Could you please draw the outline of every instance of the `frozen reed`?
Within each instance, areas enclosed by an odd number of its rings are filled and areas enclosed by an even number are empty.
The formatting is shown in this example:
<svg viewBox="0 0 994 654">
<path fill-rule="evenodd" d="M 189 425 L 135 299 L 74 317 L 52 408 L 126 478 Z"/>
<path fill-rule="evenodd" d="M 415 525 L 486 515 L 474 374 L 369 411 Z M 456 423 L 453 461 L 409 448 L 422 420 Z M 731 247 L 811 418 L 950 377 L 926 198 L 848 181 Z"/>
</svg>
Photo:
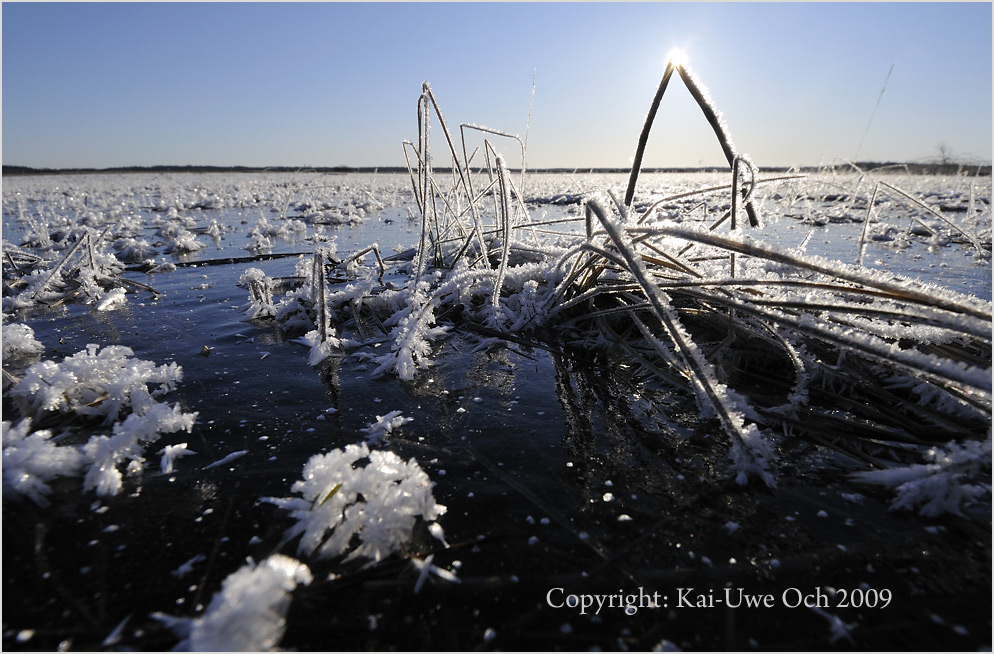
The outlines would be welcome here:
<svg viewBox="0 0 994 654">
<path fill-rule="evenodd" d="M 322 327 L 333 315 L 362 333 L 360 311 L 372 318 L 392 343 L 391 352 L 374 358 L 377 375 L 392 371 L 407 381 L 430 363 L 432 343 L 454 327 L 556 350 L 596 353 L 608 364 L 622 363 L 640 387 L 691 393 L 704 417 L 726 436 L 731 475 L 742 485 L 753 479 L 775 486 L 778 438 L 803 438 L 845 454 L 879 472 L 933 461 L 915 483 L 933 483 L 938 474 L 952 487 L 965 482 L 954 453 L 969 443 L 990 449 L 991 377 L 991 303 L 909 279 L 757 242 L 742 230 L 758 225 L 757 188 L 798 181 L 798 174 L 763 178 L 749 157 L 735 148 L 727 126 L 703 85 L 683 63 L 668 62 L 637 141 L 633 167 L 623 197 L 595 192 L 584 201 L 583 231 L 540 239 L 522 198 L 525 164 L 524 142 L 504 131 L 463 123 L 455 137 L 429 84 L 424 82 L 417 104 L 418 140 L 402 144 L 422 228 L 418 246 L 407 268 L 410 278 L 403 290 L 383 287 L 384 270 L 352 270 L 348 279 L 366 279 L 365 285 L 329 293 L 320 286 L 325 269 L 311 271 Z M 729 183 L 636 204 L 636 191 L 647 142 L 659 106 L 674 74 L 687 86 L 720 143 L 729 165 Z M 880 190 L 922 209 L 984 256 L 990 255 L 981 241 L 909 193 L 879 181 L 867 206 L 868 223 Z M 728 209 L 707 216 L 703 225 L 683 212 L 658 212 L 678 200 L 726 194 Z M 522 176 L 513 177 L 494 139 L 512 139 L 520 149 Z M 436 174 L 430 135 L 440 130 L 448 171 Z M 469 149 L 468 134 L 483 135 L 482 148 Z M 959 494 L 951 493 L 943 506 L 958 511 Z M 920 497 L 906 488 L 902 497 Z M 748 226 L 736 219 L 744 211 Z"/>
</svg>

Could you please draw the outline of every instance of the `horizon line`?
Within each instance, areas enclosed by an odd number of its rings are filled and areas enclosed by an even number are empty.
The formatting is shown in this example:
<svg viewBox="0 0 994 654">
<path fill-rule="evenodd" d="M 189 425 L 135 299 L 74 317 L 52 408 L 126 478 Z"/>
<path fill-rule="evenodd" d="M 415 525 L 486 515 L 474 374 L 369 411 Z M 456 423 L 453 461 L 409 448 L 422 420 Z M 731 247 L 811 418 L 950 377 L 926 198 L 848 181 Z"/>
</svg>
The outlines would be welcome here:
<svg viewBox="0 0 994 654">
<path fill-rule="evenodd" d="M 387 166 L 272 166 L 173 164 L 96 167 L 75 167 L 53 168 L 2 164 L 2 175 L 87 174 L 141 172 L 238 172 L 355 173 L 409 173 L 408 167 L 395 165 Z M 889 162 L 836 160 L 835 162 L 812 165 L 772 166 L 759 166 L 757 170 L 770 172 L 813 171 L 842 166 L 866 170 L 885 168 L 912 168 L 919 172 L 936 170 L 957 171 L 966 168 L 976 168 L 991 173 L 991 162 Z M 525 168 L 525 172 L 540 173 L 629 173 L 632 167 L 602 166 L 556 166 L 558 167 Z M 641 173 L 671 173 L 710 172 L 720 170 L 730 170 L 727 164 L 704 166 L 670 166 L 642 167 Z M 439 171 L 451 171 L 452 166 L 440 166 L 433 169 Z M 522 168 L 508 168 L 509 172 L 520 172 Z"/>
</svg>

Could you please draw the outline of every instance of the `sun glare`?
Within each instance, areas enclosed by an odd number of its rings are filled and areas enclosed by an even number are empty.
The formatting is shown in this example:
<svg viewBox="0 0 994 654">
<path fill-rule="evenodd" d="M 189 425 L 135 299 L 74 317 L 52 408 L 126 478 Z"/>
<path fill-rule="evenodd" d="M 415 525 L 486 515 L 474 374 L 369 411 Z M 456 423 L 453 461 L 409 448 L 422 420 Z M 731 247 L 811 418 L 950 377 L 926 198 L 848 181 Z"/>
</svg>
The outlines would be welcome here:
<svg viewBox="0 0 994 654">
<path fill-rule="evenodd" d="M 674 48 L 669 51 L 666 59 L 667 63 L 670 63 L 675 66 L 681 66 L 687 64 L 688 56 L 686 51 L 681 48 Z"/>
</svg>

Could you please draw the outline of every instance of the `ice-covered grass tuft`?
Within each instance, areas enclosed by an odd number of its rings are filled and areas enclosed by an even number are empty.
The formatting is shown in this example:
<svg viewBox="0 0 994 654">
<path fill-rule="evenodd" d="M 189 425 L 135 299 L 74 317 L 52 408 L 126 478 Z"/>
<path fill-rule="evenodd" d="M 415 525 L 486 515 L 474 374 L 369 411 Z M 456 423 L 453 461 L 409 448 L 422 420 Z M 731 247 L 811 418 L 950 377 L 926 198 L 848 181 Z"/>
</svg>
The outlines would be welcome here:
<svg viewBox="0 0 994 654">
<path fill-rule="evenodd" d="M 286 615 L 297 585 L 309 585 L 312 581 L 312 574 L 307 566 L 285 555 L 274 554 L 258 565 L 249 562 L 224 579 L 221 590 L 215 594 L 202 614 L 194 618 L 179 618 L 161 613 L 151 615 L 165 624 L 182 639 L 175 649 L 179 651 L 273 651 L 277 649 L 286 629 Z"/>
<path fill-rule="evenodd" d="M 347 555 L 346 560 L 361 559 L 377 562 L 399 551 L 410 542 L 417 519 L 432 522 L 445 513 L 445 507 L 436 503 L 432 493 L 432 482 L 413 458 L 405 462 L 393 452 L 372 450 L 362 442 L 311 457 L 303 469 L 303 480 L 295 482 L 291 490 L 300 497 L 263 499 L 288 511 L 297 522 L 285 535 L 287 540 L 301 536 L 297 552 L 323 559 Z"/>
<path fill-rule="evenodd" d="M 804 253 L 807 237 L 795 250 L 758 241 L 759 209 L 771 216 L 767 231 L 780 221 L 770 207 L 792 217 L 813 192 L 801 185 L 802 175 L 762 177 L 750 157 L 735 148 L 729 129 L 708 90 L 681 60 L 670 60 L 644 123 L 624 198 L 612 190 L 584 192 L 573 217 L 557 221 L 532 220 L 523 194 L 524 142 L 510 134 L 465 123 L 450 131 L 431 86 L 425 83 L 418 101 L 418 141 L 403 143 L 422 237 L 408 258 L 377 258 L 377 268 L 361 265 L 370 248 L 353 254 L 342 265 L 320 245 L 311 261 L 298 264 L 299 285 L 275 302 L 258 300 L 254 306 L 272 306 L 279 326 L 303 334 L 314 365 L 337 353 L 374 363 L 374 373 L 411 381 L 432 365 L 437 342 L 452 329 L 557 351 L 565 347 L 593 354 L 632 373 L 631 383 L 644 389 L 680 387 L 696 398 L 700 416 L 727 438 L 731 477 L 743 484 L 754 478 L 774 486 L 778 434 L 804 438 L 871 466 L 920 464 L 930 447 L 980 441 L 990 425 L 991 302 L 884 272 Z M 675 75 L 690 91 L 728 160 L 728 183 L 675 193 L 651 188 L 636 189 L 648 136 L 666 88 Z M 936 208 L 891 184 L 876 185 L 872 196 L 857 193 L 858 187 L 829 211 L 831 221 L 861 222 L 854 212 L 861 203 L 874 212 L 878 187 L 925 217 L 908 215 L 913 231 L 882 224 L 896 241 L 927 234 L 933 246 L 964 239 L 980 251 L 990 247 L 974 207 L 960 226 Z M 521 183 L 514 183 L 493 138 L 515 138 L 522 146 Z M 467 133 L 483 133 L 483 144 L 470 156 Z M 542 230 L 555 222 L 575 222 L 575 228 L 552 232 Z M 431 133 L 441 134 L 441 147 L 431 153 Z"/>
<path fill-rule="evenodd" d="M 276 310 L 272 298 L 272 282 L 263 271 L 257 268 L 249 268 L 240 277 L 237 285 L 246 287 L 249 291 L 250 301 L 245 307 L 246 317 L 250 319 L 258 319 L 276 316 Z"/>
<path fill-rule="evenodd" d="M 23 267 L 12 266 L 13 272 L 4 267 L 3 311 L 26 309 L 65 302 L 77 297 L 91 304 L 102 300 L 107 292 L 118 285 L 124 266 L 112 252 L 106 251 L 109 246 L 106 236 L 110 227 L 98 232 L 86 226 L 76 225 L 61 237 L 58 246 L 65 251 L 54 259 L 43 257 L 32 257 L 21 262 Z"/>
</svg>

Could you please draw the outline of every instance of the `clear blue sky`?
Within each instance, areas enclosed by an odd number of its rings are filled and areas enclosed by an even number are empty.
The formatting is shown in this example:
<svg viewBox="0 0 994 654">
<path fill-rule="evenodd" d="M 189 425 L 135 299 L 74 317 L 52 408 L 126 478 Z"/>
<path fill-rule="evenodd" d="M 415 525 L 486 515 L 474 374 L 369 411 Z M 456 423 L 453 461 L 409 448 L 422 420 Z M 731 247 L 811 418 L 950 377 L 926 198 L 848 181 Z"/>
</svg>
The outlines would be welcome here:
<svg viewBox="0 0 994 654">
<path fill-rule="evenodd" d="M 750 154 L 759 166 L 812 165 L 838 158 L 883 161 L 918 161 L 936 158 L 940 142 L 956 157 L 989 162 L 992 155 L 992 3 L 437 3 L 162 3 L 2 3 L 2 163 L 43 167 L 99 167 L 166 164 L 320 166 L 404 166 L 401 141 L 417 139 L 416 103 L 422 81 L 430 81 L 448 123 L 470 122 L 525 135 L 534 69 L 537 83 L 528 140 L 528 167 L 628 167 L 641 126 L 670 50 L 679 46 L 723 113 L 739 150 Z M 662 103 L 645 161 L 646 166 L 690 166 L 723 164 L 721 152 L 686 90 L 675 78 Z M 515 147 L 504 147 L 510 165 L 516 165 Z"/>
</svg>

